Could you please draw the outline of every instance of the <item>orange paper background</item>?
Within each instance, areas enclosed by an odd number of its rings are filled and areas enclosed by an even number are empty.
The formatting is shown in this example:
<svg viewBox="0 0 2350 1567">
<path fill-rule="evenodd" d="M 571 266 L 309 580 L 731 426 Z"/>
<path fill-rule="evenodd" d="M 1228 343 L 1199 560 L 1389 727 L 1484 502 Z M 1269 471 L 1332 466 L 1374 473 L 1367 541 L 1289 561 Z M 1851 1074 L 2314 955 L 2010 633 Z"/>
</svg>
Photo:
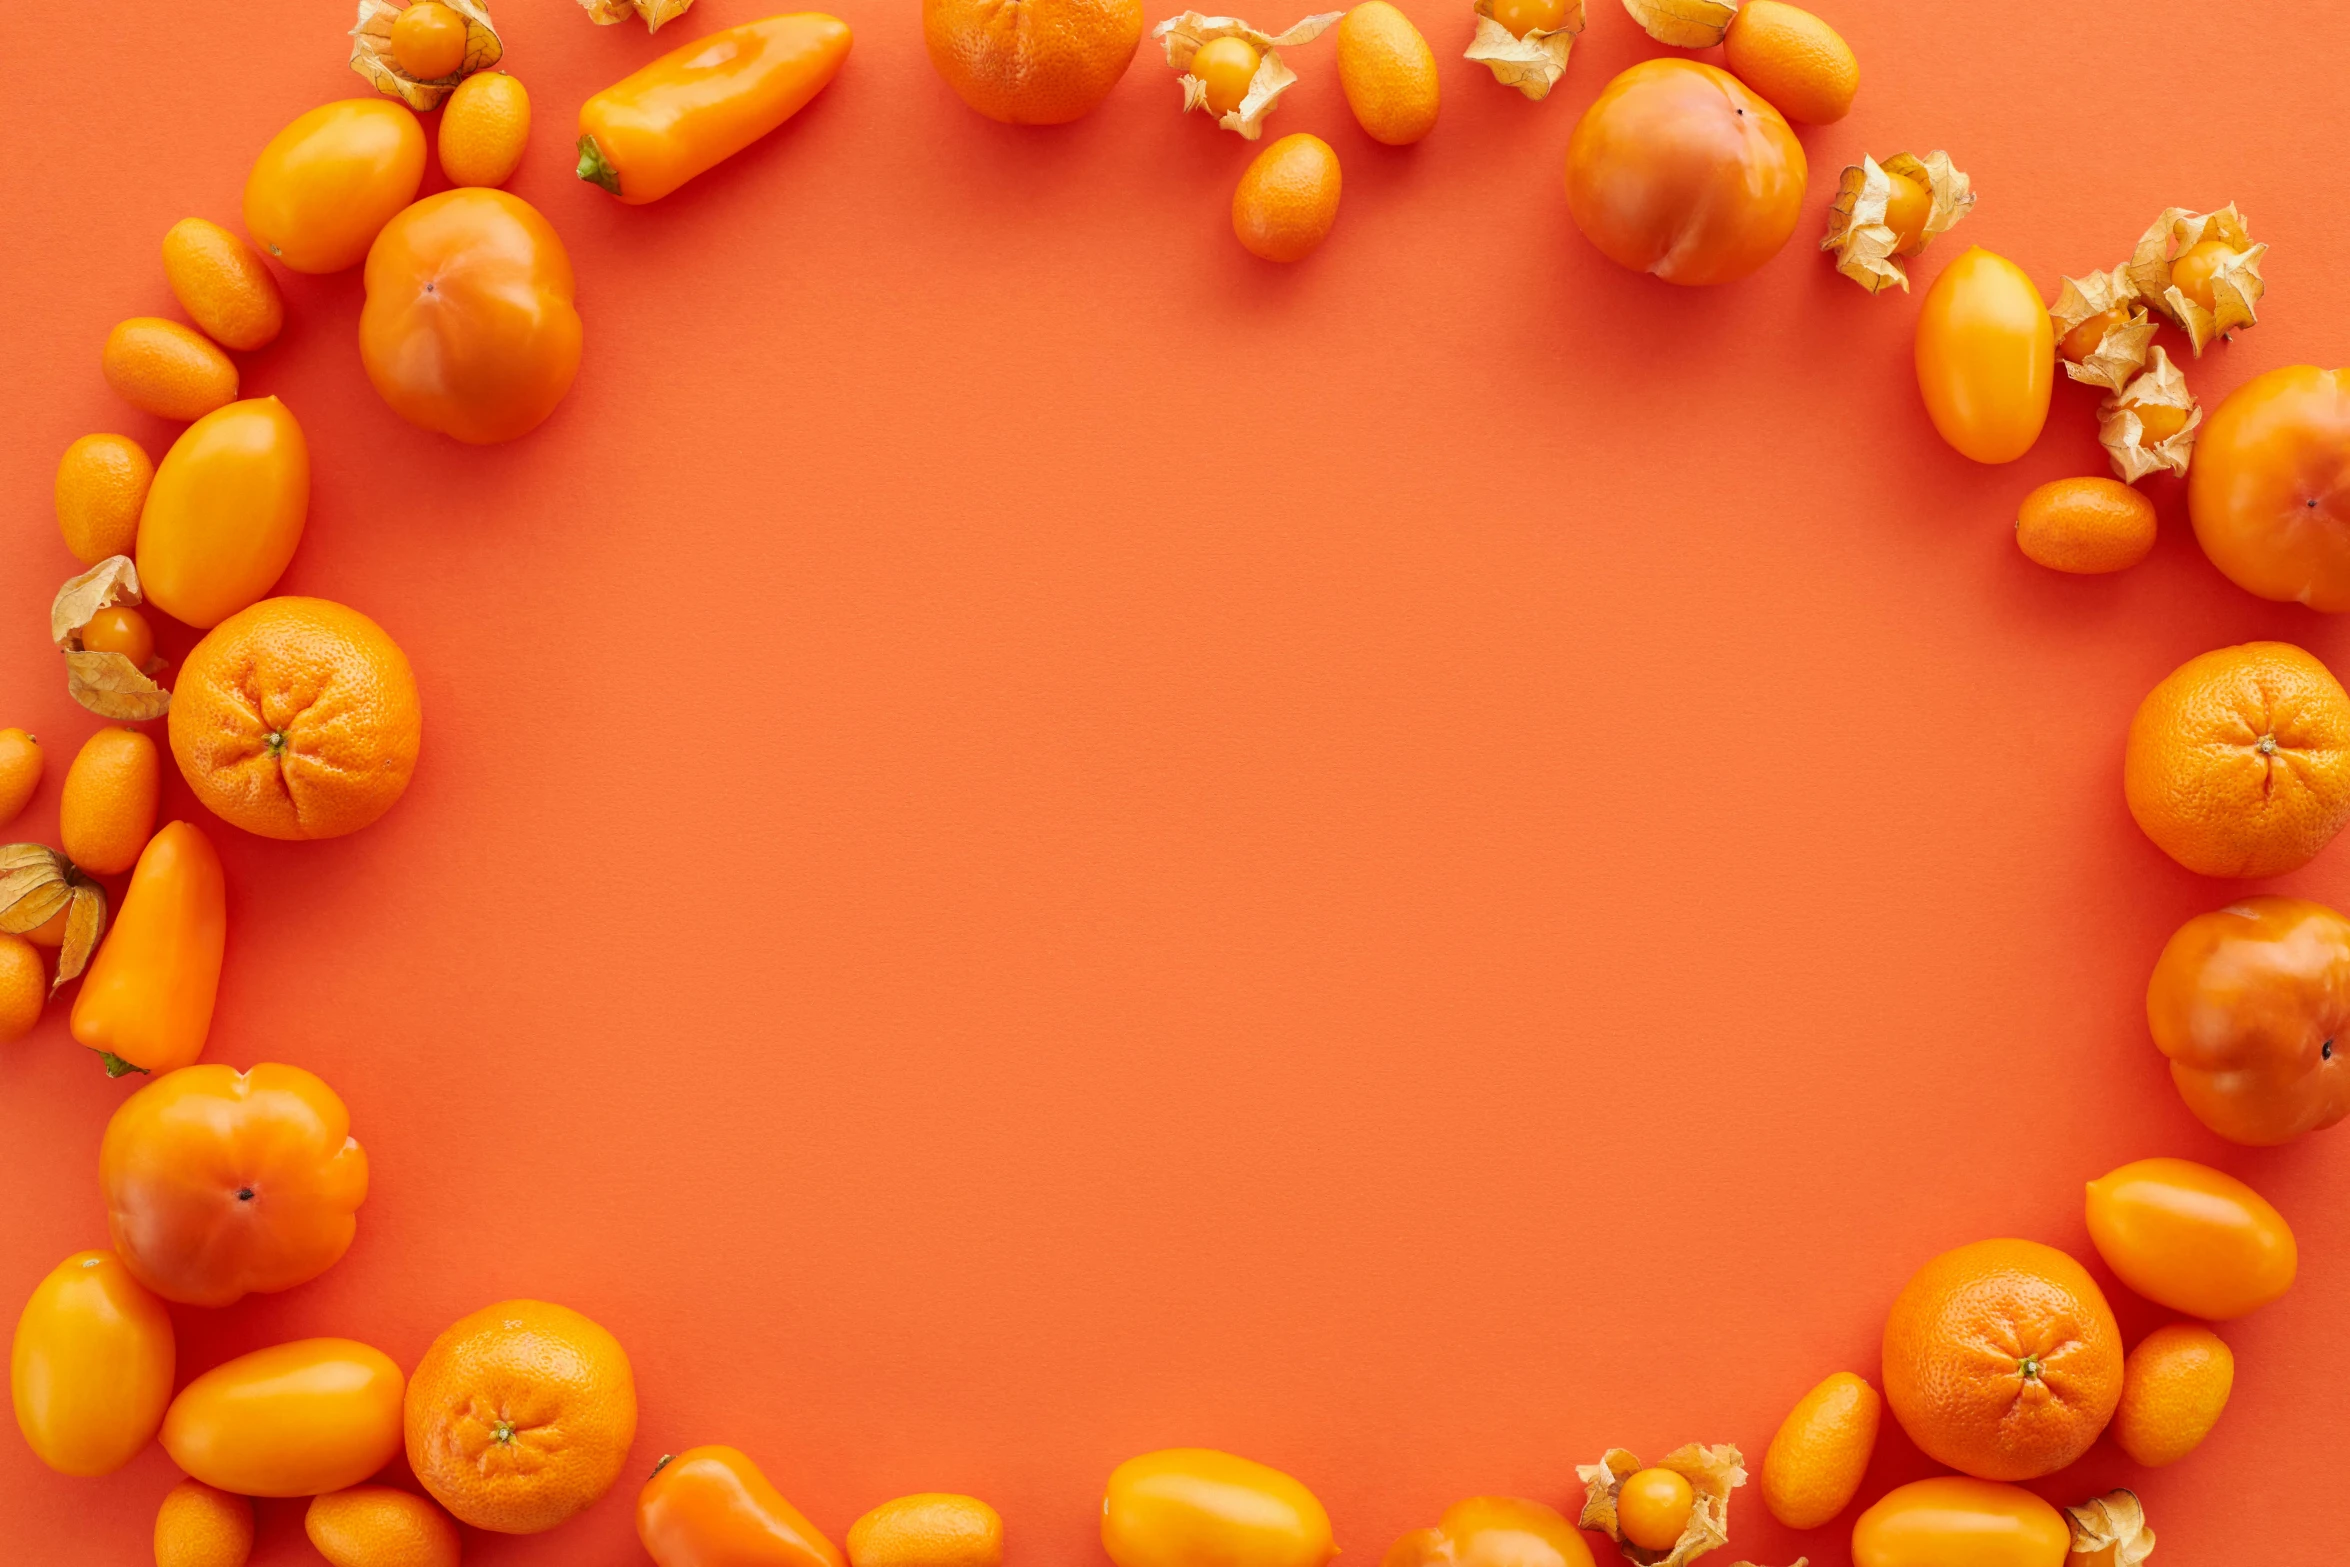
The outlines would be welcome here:
<svg viewBox="0 0 2350 1567">
<path fill-rule="evenodd" d="M 753 6 L 709 0 L 660 37 L 590 26 L 568 0 L 496 8 L 539 124 L 516 190 L 551 216 L 578 266 L 587 359 L 570 401 L 533 437 L 477 451 L 399 424 L 357 367 L 358 275 L 287 279 L 291 326 L 243 371 L 304 421 L 317 473 L 308 534 L 282 588 L 346 600 L 381 620 L 418 665 L 428 723 L 415 786 L 380 825 L 330 844 L 262 843 L 203 819 L 231 875 L 233 935 L 210 1058 L 309 1066 L 345 1095 L 375 1173 L 356 1248 L 317 1283 L 221 1312 L 179 1311 L 182 1376 L 285 1337 L 354 1335 L 411 1364 L 447 1320 L 515 1294 L 585 1309 L 630 1348 L 644 1406 L 629 1482 L 559 1534 L 468 1540 L 478 1564 L 632 1562 L 633 1477 L 690 1443 L 741 1445 L 828 1531 L 904 1490 L 970 1489 L 1002 1508 L 1016 1561 L 1090 1563 L 1100 1480 L 1137 1450 L 1217 1444 L 1290 1468 L 1327 1500 L 1351 1561 L 1479 1490 L 1574 1503 L 1573 1463 L 1705 1439 L 1760 1453 L 1789 1404 L 1831 1369 L 1874 1371 L 1884 1305 L 1927 1255 L 1995 1233 L 2086 1249 L 2080 1183 L 2128 1157 L 2176 1152 L 2251 1178 L 2298 1226 L 2304 1271 L 2288 1298 L 2235 1327 L 2236 1399 L 2202 1452 L 2154 1476 L 2102 1445 L 2051 1497 L 2138 1485 L 2173 1561 L 2307 1562 L 2342 1523 L 2350 1130 L 2259 1154 L 2220 1145 L 2179 1108 L 2144 1030 L 2142 982 L 2168 931 L 2240 890 L 2180 871 L 2138 835 L 2119 798 L 2120 737 L 2141 693 L 2192 653 L 2270 635 L 2350 660 L 2341 624 L 2239 594 L 2202 560 L 2169 483 L 2153 558 L 2115 579 L 2063 579 L 2020 558 L 2009 522 L 2031 484 L 2101 467 L 2088 391 L 2062 383 L 2040 447 L 2010 468 L 1976 468 L 1934 439 L 1910 378 L 1915 295 L 1867 299 L 1809 251 L 1843 163 L 1947 145 L 1983 200 L 1920 275 L 1980 242 L 2041 280 L 2115 263 L 2162 205 L 2240 202 L 2273 249 L 2262 325 L 2187 370 L 2207 400 L 2271 365 L 2350 360 L 2344 220 L 2311 163 L 2348 130 L 2345 14 L 2241 27 L 2188 0 L 1834 4 L 1866 71 L 1856 113 L 1806 137 L 1814 178 L 1798 240 L 1748 283 L 1691 293 L 1611 268 L 1573 230 L 1558 178 L 1573 121 L 1615 70 L 1658 51 L 1604 0 L 1554 98 L 1532 105 L 1462 60 L 1468 7 L 1406 0 L 1442 61 L 1443 122 L 1417 149 L 1376 147 L 1349 120 L 1322 42 L 1274 124 L 1325 135 L 1345 165 L 1343 215 L 1319 255 L 1277 270 L 1236 247 L 1225 205 L 1251 148 L 1191 116 L 1148 44 L 1103 110 L 1055 131 L 985 123 L 931 74 L 911 0 L 844 6 L 859 40 L 841 79 L 787 130 L 655 208 L 626 209 L 569 177 L 570 118 L 587 92 Z M 93 720 L 69 703 L 42 627 L 68 559 L 50 520 L 51 466 L 73 436 L 122 429 L 160 456 L 174 431 L 115 400 L 96 361 L 115 319 L 172 310 L 155 246 L 183 214 L 234 222 L 250 159 L 298 111 L 352 93 L 340 0 L 175 10 L 116 1 L 0 10 L 8 236 L 0 276 L 0 717 L 43 736 L 52 775 L 9 838 L 53 836 L 58 780 Z M 0 1060 L 0 1300 L 105 1234 L 94 1149 L 123 1096 L 67 1038 L 62 1005 Z M 27 1562 L 135 1562 L 173 1469 L 158 1450 L 98 1483 L 57 1477 L 0 1440 L 0 1536 Z M 1791 1536 L 1742 1494 L 1725 1560 L 1845 1564 L 1847 1525 Z M 268 1505 L 257 1562 L 310 1561 L 296 1503 Z M 2350 851 L 2338 846 L 2285 887 L 2350 901 Z M 1929 1467 L 1889 1425 L 1865 1497 Z M 2133 1340 L 2163 1314 L 2116 1293 Z"/>
</svg>

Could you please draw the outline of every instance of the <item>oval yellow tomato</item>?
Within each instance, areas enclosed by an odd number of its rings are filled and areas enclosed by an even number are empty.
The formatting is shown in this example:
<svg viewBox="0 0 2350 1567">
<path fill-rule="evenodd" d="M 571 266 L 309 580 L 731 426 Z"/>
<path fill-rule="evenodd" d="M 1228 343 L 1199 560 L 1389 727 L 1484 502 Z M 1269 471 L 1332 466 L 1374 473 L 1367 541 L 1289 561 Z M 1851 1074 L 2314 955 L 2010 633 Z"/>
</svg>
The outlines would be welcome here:
<svg viewBox="0 0 2350 1567">
<path fill-rule="evenodd" d="M 2124 1284 L 2155 1304 L 2208 1320 L 2227 1320 L 2247 1314 L 2283 1294 L 2297 1273 L 2297 1242 L 2285 1218 L 2252 1188 L 2220 1171 L 2180 1158 L 2152 1158 L 2125 1165 L 2087 1185 L 2087 1222 L 2094 1246 Z"/>
<path fill-rule="evenodd" d="M 1168 1449 L 1131 1459 L 1114 1471 L 1105 1490 L 1100 1534 L 1103 1547 L 1117 1567 L 1319 1567 L 1336 1554 L 1327 1513 L 1314 1494 L 1291 1476 L 1267 1466 L 1223 1452 L 1205 1449 Z"/>
<path fill-rule="evenodd" d="M 1481 1496 L 1468 1498 L 1447 1509 L 1435 1527 L 1412 1531 L 1395 1542 L 1383 1559 L 1382 1567 L 1593 1567 L 1593 1557 L 1582 1535 L 1564 1516 L 1543 1503 L 1513 1497 Z"/>
<path fill-rule="evenodd" d="M 331 273 L 360 263 L 381 227 L 413 200 L 425 170 L 425 135 L 414 114 L 398 102 L 380 96 L 327 103 L 297 118 L 266 145 L 249 176 L 244 195 L 244 223 L 252 236 L 268 253 L 296 272 Z"/>
<path fill-rule="evenodd" d="M 56 1471 L 84 1477 L 108 1474 L 128 1463 L 155 1436 L 169 1402 L 175 1364 L 175 1335 L 166 1307 L 135 1280 L 111 1251 L 84 1251 L 66 1259 L 37 1286 L 20 1317 L 12 1349 L 11 1384 L 17 1422 L 34 1454 Z"/>
<path fill-rule="evenodd" d="M 2016 1485 L 1945 1476 L 1897 1487 L 1862 1514 L 1855 1524 L 1852 1542 L 1853 1567 L 2063 1567 L 2070 1548 L 2071 1532 L 2056 1507 Z"/>
<path fill-rule="evenodd" d="M 310 489 L 310 461 L 302 428 L 280 400 L 272 396 L 232 403 L 200 418 L 179 436 L 158 468 L 143 505 L 135 549 L 140 584 L 149 603 L 193 628 L 206 629 L 268 595 L 293 556 L 305 527 Z"/>
<path fill-rule="evenodd" d="M 307 1497 L 360 1484 L 390 1462 L 402 1447 L 403 1373 L 389 1357 L 369 1346 L 346 1339 L 320 1338 L 281 1344 L 228 1361 L 190 1382 L 171 1403 L 162 1423 L 161 1442 L 175 1463 L 189 1476 L 234 1494 L 257 1497 Z"/>
<path fill-rule="evenodd" d="M 2018 459 L 2035 444 L 2048 414 L 2053 387 L 2054 336 L 2047 310 L 2030 278 L 2011 262 L 1977 246 L 1951 262 L 1935 280 L 1921 307 L 1915 338 L 1915 367 L 1919 386 L 1935 428 L 1952 447 L 1975 461 L 1993 465 Z"/>
</svg>

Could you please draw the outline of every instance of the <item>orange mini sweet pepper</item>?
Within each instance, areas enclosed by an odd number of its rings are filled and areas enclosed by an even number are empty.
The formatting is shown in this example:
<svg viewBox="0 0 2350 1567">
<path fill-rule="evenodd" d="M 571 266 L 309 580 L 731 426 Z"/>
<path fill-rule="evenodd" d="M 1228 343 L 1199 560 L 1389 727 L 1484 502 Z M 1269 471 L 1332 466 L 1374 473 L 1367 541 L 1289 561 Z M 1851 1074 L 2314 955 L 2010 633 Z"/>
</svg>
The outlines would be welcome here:
<svg viewBox="0 0 2350 1567">
<path fill-rule="evenodd" d="M 225 944 L 226 916 L 225 883 L 221 863 L 209 840 L 191 823 L 176 820 L 156 832 L 142 851 L 117 917 L 85 976 L 70 1017 L 70 1032 L 79 1043 L 99 1053 L 112 1077 L 135 1071 L 166 1073 L 194 1062 L 202 1054 L 212 1017 Z"/>
<path fill-rule="evenodd" d="M 636 1516 L 640 1542 L 659 1567 L 844 1567 L 839 1549 L 775 1489 L 747 1455 L 732 1447 L 714 1445 L 693 1448 L 662 1460 L 640 1494 Z"/>
<path fill-rule="evenodd" d="M 812 100 L 834 77 L 849 51 L 853 35 L 845 22 L 824 13 L 793 13 L 751 22 L 698 39 L 660 58 L 588 100 L 580 110 L 577 175 L 633 205 L 656 201 L 774 130 Z"/>
</svg>

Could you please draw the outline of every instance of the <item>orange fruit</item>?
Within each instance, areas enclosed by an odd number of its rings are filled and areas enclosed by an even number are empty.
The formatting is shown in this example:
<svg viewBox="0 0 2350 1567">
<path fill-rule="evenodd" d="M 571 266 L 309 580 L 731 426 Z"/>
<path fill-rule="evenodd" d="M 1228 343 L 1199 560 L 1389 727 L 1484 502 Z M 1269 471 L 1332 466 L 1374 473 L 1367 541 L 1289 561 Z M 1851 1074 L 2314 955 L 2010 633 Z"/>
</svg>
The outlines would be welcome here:
<svg viewBox="0 0 2350 1567">
<path fill-rule="evenodd" d="M 1419 141 L 1435 127 L 1439 108 L 1439 79 L 1435 59 L 1424 37 L 1401 11 L 1386 0 L 1365 0 L 1348 11 L 1336 31 L 1337 64 L 1343 94 L 1364 132 L 1385 145 L 1407 145 Z"/>
<path fill-rule="evenodd" d="M 116 875 L 131 870 L 154 830 L 160 788 L 159 761 L 155 742 L 143 732 L 119 725 L 99 729 L 87 740 L 72 763 L 60 794 L 60 828 L 63 851 L 82 870 L 99 875 Z"/>
<path fill-rule="evenodd" d="M 1932 1260 L 1913 1277 L 1892 1306 L 1883 1338 L 1884 1396 L 1904 1430 L 1929 1458 L 1979 1479 L 2014 1482 L 2055 1472 L 2076 1460 L 2106 1427 L 2122 1391 L 2123 1357 L 2119 1327 L 2099 1287 L 2079 1263 L 2061 1250 L 2026 1240 L 1994 1239 L 1958 1248 Z"/>
<path fill-rule="evenodd" d="M 1325 142 L 1309 133 L 1285 135 L 1258 154 L 1245 171 L 1232 200 L 1232 227 L 1243 246 L 1263 260 L 1295 262 L 1316 249 L 1334 225 L 1340 197 L 1341 173 L 1335 153 Z"/>
<path fill-rule="evenodd" d="M 1760 1482 L 1761 1498 L 1774 1517 L 1792 1529 L 1812 1529 L 1826 1524 L 1849 1506 L 1862 1482 L 1879 1432 L 1882 1402 L 1875 1389 L 1857 1375 L 1843 1371 L 1829 1376 L 1805 1395 L 1784 1420 L 1765 1455 Z"/>
<path fill-rule="evenodd" d="M 2165 1466 L 2189 1454 L 2206 1438 L 2224 1410 L 2233 1386 L 2233 1354 L 2216 1333 L 2201 1325 L 2173 1324 L 2148 1335 L 2127 1357 L 2122 1396 L 2113 1421 L 2115 1442 L 2136 1462 L 2147 1467 Z"/>
<path fill-rule="evenodd" d="M 2265 877 L 2296 870 L 2316 856 L 2350 818 L 2350 696 L 2318 659 L 2290 643 L 2256 642 L 2214 650 L 2183 663 L 2148 694 L 2131 723 L 2125 749 L 2124 790 L 2130 811 L 2148 837 L 2179 863 L 2206 876 Z"/>
<path fill-rule="evenodd" d="M 438 0 L 411 0 L 393 21 L 388 40 L 391 55 L 402 72 L 419 81 L 433 81 L 452 75 L 464 65 L 467 31 L 465 20 L 456 10 Z"/>
<path fill-rule="evenodd" d="M 1094 110 L 1123 75 L 1141 38 L 1145 14 L 1140 0 L 922 0 L 923 33 L 935 70 L 970 107 L 990 118 L 1012 125 L 1064 124 Z"/>
<path fill-rule="evenodd" d="M 2029 559 L 2051 569 L 2080 575 L 2118 571 L 2141 562 L 2156 542 L 2156 512 L 2152 503 L 2128 485 L 2109 477 L 2058 478 L 2032 490 L 2021 505 L 2016 525 L 2018 545 Z"/>
<path fill-rule="evenodd" d="M 38 1021 L 47 999 L 48 987 L 44 963 L 36 946 L 23 936 L 0 932 L 0 1044 L 23 1037 Z"/>
<path fill-rule="evenodd" d="M 409 1380 L 404 1409 L 406 1449 L 412 1469 L 425 1487 L 456 1518 L 477 1528 L 524 1535 L 551 1529 L 601 1498 L 618 1478 L 635 1434 L 638 1408 L 627 1355 L 610 1333 L 580 1313 L 542 1301 L 518 1300 L 492 1305 L 461 1319 L 437 1337 Z"/>
<path fill-rule="evenodd" d="M 81 630 L 81 642 L 85 651 L 120 653 L 134 665 L 145 671 L 154 653 L 154 639 L 151 626 L 138 610 L 125 605 L 112 605 L 97 611 Z"/>
<path fill-rule="evenodd" d="M 154 464 L 142 447 L 126 436 L 94 433 L 76 439 L 61 457 L 54 484 L 54 503 L 60 531 L 70 552 L 87 567 L 113 556 L 130 554 L 135 544 L 139 515 L 154 473 Z"/>
<path fill-rule="evenodd" d="M 386 1486 L 362 1485 L 313 1497 L 305 1514 L 305 1530 L 312 1544 L 332 1567 L 458 1567 L 462 1551 L 459 1532 L 446 1513 L 425 1498 Z"/>
<path fill-rule="evenodd" d="M 153 1537 L 153 1551 L 156 1567 L 245 1567 L 254 1543 L 255 1517 L 251 1501 L 192 1479 L 183 1479 L 167 1493 L 157 1513 Z"/>
<path fill-rule="evenodd" d="M 133 317 L 118 324 L 108 335 L 102 354 L 102 372 L 118 394 L 142 411 L 171 420 L 192 421 L 237 399 L 239 372 L 220 349 L 198 332 L 180 323 L 153 317 Z"/>
<path fill-rule="evenodd" d="M 851 1526 L 846 1539 L 849 1567 L 999 1567 L 1004 1558 L 1002 1520 L 993 1508 L 975 1497 L 948 1493 L 919 1493 L 888 1501 L 866 1513 Z"/>
<path fill-rule="evenodd" d="M 1668 1552 L 1674 1548 L 1687 1526 L 1696 1502 L 1695 1490 L 1686 1476 L 1667 1468 L 1653 1467 L 1634 1472 L 1620 1483 L 1616 1499 L 1618 1530 L 1625 1542 L 1647 1552 Z"/>
<path fill-rule="evenodd" d="M 20 727 L 0 728 L 0 825 L 4 825 L 20 813 L 36 791 L 44 770 L 44 756 L 36 737 Z"/>
<path fill-rule="evenodd" d="M 455 186 L 502 187 L 517 168 L 527 142 L 531 121 L 529 96 L 518 79 L 500 72 L 478 72 L 464 80 L 449 97 L 443 109 L 437 136 L 437 155 L 443 172 Z"/>
<path fill-rule="evenodd" d="M 1860 78 L 1856 57 L 1840 35 L 1816 15 L 1781 0 L 1746 0 L 1733 18 L 1723 40 L 1725 62 L 1729 70 L 1794 121 L 1824 125 L 1841 119 L 1850 111 Z"/>
<path fill-rule="evenodd" d="M 217 224 L 193 217 L 180 220 L 167 232 L 161 245 L 166 277 L 179 304 L 202 331 L 224 347 L 240 351 L 255 351 L 277 338 L 283 326 L 284 306 L 278 286 L 259 254 L 241 238 Z"/>
<path fill-rule="evenodd" d="M 374 621 L 342 605 L 315 598 L 280 597 L 262 600 L 218 623 L 188 655 L 177 679 L 168 723 L 171 746 L 180 770 L 199 800 L 223 820 L 261 836 L 283 839 L 326 838 L 354 832 L 379 818 L 404 792 L 417 760 L 421 731 L 420 705 L 413 674 L 404 653 Z"/>
</svg>

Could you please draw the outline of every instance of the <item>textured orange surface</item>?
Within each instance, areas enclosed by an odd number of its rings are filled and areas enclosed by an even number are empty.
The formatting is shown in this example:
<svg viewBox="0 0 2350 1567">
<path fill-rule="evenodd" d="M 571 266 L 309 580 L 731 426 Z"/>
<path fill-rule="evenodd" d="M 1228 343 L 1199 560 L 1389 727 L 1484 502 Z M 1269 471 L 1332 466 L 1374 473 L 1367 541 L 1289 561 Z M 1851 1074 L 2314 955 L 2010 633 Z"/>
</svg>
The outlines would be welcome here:
<svg viewBox="0 0 2350 1567">
<path fill-rule="evenodd" d="M 1803 250 L 1855 155 L 1948 145 L 1984 199 L 1917 277 L 1980 242 L 2038 280 L 2116 262 L 2162 205 L 2240 202 L 2272 249 L 2262 325 L 2186 372 L 2207 396 L 2281 363 L 2350 361 L 2350 268 L 2304 152 L 2350 126 L 2340 81 L 2350 17 L 2322 7 L 2221 42 L 2206 6 L 2151 0 L 2122 27 L 2089 0 L 1823 4 L 1864 63 L 1854 115 L 1804 137 L 1815 174 L 1796 244 L 1747 284 L 1689 294 L 1610 267 L 1571 228 L 1559 174 L 1576 113 L 1649 44 L 1604 0 L 1554 98 L 1531 105 L 1464 61 L 1468 10 L 1406 0 L 1442 65 L 1443 119 L 1417 148 L 1378 148 L 1346 116 L 1327 41 L 1302 48 L 1274 129 L 1324 135 L 1346 166 L 1338 228 L 1307 263 L 1269 268 L 1232 242 L 1226 204 L 1251 147 L 1191 115 L 1148 45 L 1101 112 L 1057 131 L 985 122 L 933 76 L 911 0 L 845 7 L 859 40 L 839 80 L 786 130 L 659 205 L 631 210 L 570 178 L 566 131 L 586 94 L 750 5 L 710 0 L 659 36 L 590 26 L 568 0 L 496 8 L 539 126 L 514 189 L 547 212 L 575 258 L 587 353 L 569 402 L 521 444 L 475 451 L 398 423 L 365 385 L 355 349 L 359 275 L 285 276 L 286 333 L 241 370 L 299 412 L 317 471 L 309 529 L 283 587 L 362 608 L 414 657 L 427 720 L 415 786 L 381 823 L 333 843 L 269 843 L 220 828 L 233 920 L 212 1060 L 297 1062 L 345 1096 L 376 1176 L 350 1256 L 313 1285 L 180 1320 L 183 1379 L 245 1348 L 313 1333 L 361 1337 L 408 1365 L 459 1314 L 519 1294 L 570 1304 L 620 1335 L 644 1398 L 631 1477 L 693 1443 L 739 1445 L 834 1536 L 885 1496 L 941 1488 L 994 1502 L 1017 1561 L 1093 1563 L 1097 1489 L 1118 1460 L 1163 1444 L 1218 1444 L 1294 1471 L 1327 1501 L 1351 1561 L 1480 1490 L 1570 1501 L 1573 1463 L 1702 1438 L 1760 1453 L 1791 1404 L 1832 1369 L 1870 1373 L 1886 1305 L 1927 1256 L 1996 1233 L 2087 1251 L 2081 1183 L 2132 1157 L 2179 1153 L 2249 1178 L 2298 1226 L 2304 1271 L 2285 1299 L 2224 1331 L 2240 1368 L 2230 1411 L 2191 1460 L 2149 1475 L 2104 1443 L 2050 1497 L 2136 1483 L 2176 1561 L 2306 1560 L 2309 1527 L 2340 1525 L 2350 1130 L 2255 1154 L 2220 1145 L 2178 1105 L 2141 1016 L 2144 979 L 2170 930 L 2234 892 L 2173 866 L 2127 817 L 2121 739 L 2140 696 L 2190 654 L 2276 636 L 2350 666 L 2350 626 L 2239 593 L 2203 561 L 2168 481 L 2152 558 L 2116 578 L 2063 578 L 2021 558 L 2009 524 L 2033 484 L 2102 468 L 2088 391 L 2062 384 L 2049 434 L 2012 468 L 1977 469 L 1934 439 L 1911 381 L 1912 294 L 1870 300 Z M 42 633 L 48 595 L 73 568 L 49 517 L 56 456 L 91 429 L 169 436 L 106 389 L 98 349 L 125 315 L 172 312 L 157 245 L 183 215 L 233 222 L 249 160 L 298 111 L 351 91 L 341 0 L 251 5 L 193 28 L 111 1 L 0 8 L 0 127 L 10 148 L 0 313 L 0 717 L 43 736 L 52 777 L 11 837 L 53 834 L 57 778 L 85 732 Z M 121 1086 L 69 1044 L 62 1007 L 0 1060 L 0 1310 L 103 1231 L 95 1148 Z M 160 1451 L 97 1483 L 52 1476 L 0 1431 L 0 1538 L 41 1563 L 136 1562 L 172 1472 Z M 476 1565 L 635 1561 L 629 1481 L 579 1521 L 538 1540 L 467 1539 Z M 1773 1526 L 1746 1490 L 1728 1556 L 1844 1566 L 1849 1520 L 1801 1538 Z M 266 1503 L 257 1562 L 310 1561 L 296 1504 Z M 1929 1467 L 1890 1424 L 1861 1503 Z M 2350 845 L 2282 885 L 2350 905 Z M 2117 1294 L 2133 1342 L 2163 1316 Z"/>
</svg>

